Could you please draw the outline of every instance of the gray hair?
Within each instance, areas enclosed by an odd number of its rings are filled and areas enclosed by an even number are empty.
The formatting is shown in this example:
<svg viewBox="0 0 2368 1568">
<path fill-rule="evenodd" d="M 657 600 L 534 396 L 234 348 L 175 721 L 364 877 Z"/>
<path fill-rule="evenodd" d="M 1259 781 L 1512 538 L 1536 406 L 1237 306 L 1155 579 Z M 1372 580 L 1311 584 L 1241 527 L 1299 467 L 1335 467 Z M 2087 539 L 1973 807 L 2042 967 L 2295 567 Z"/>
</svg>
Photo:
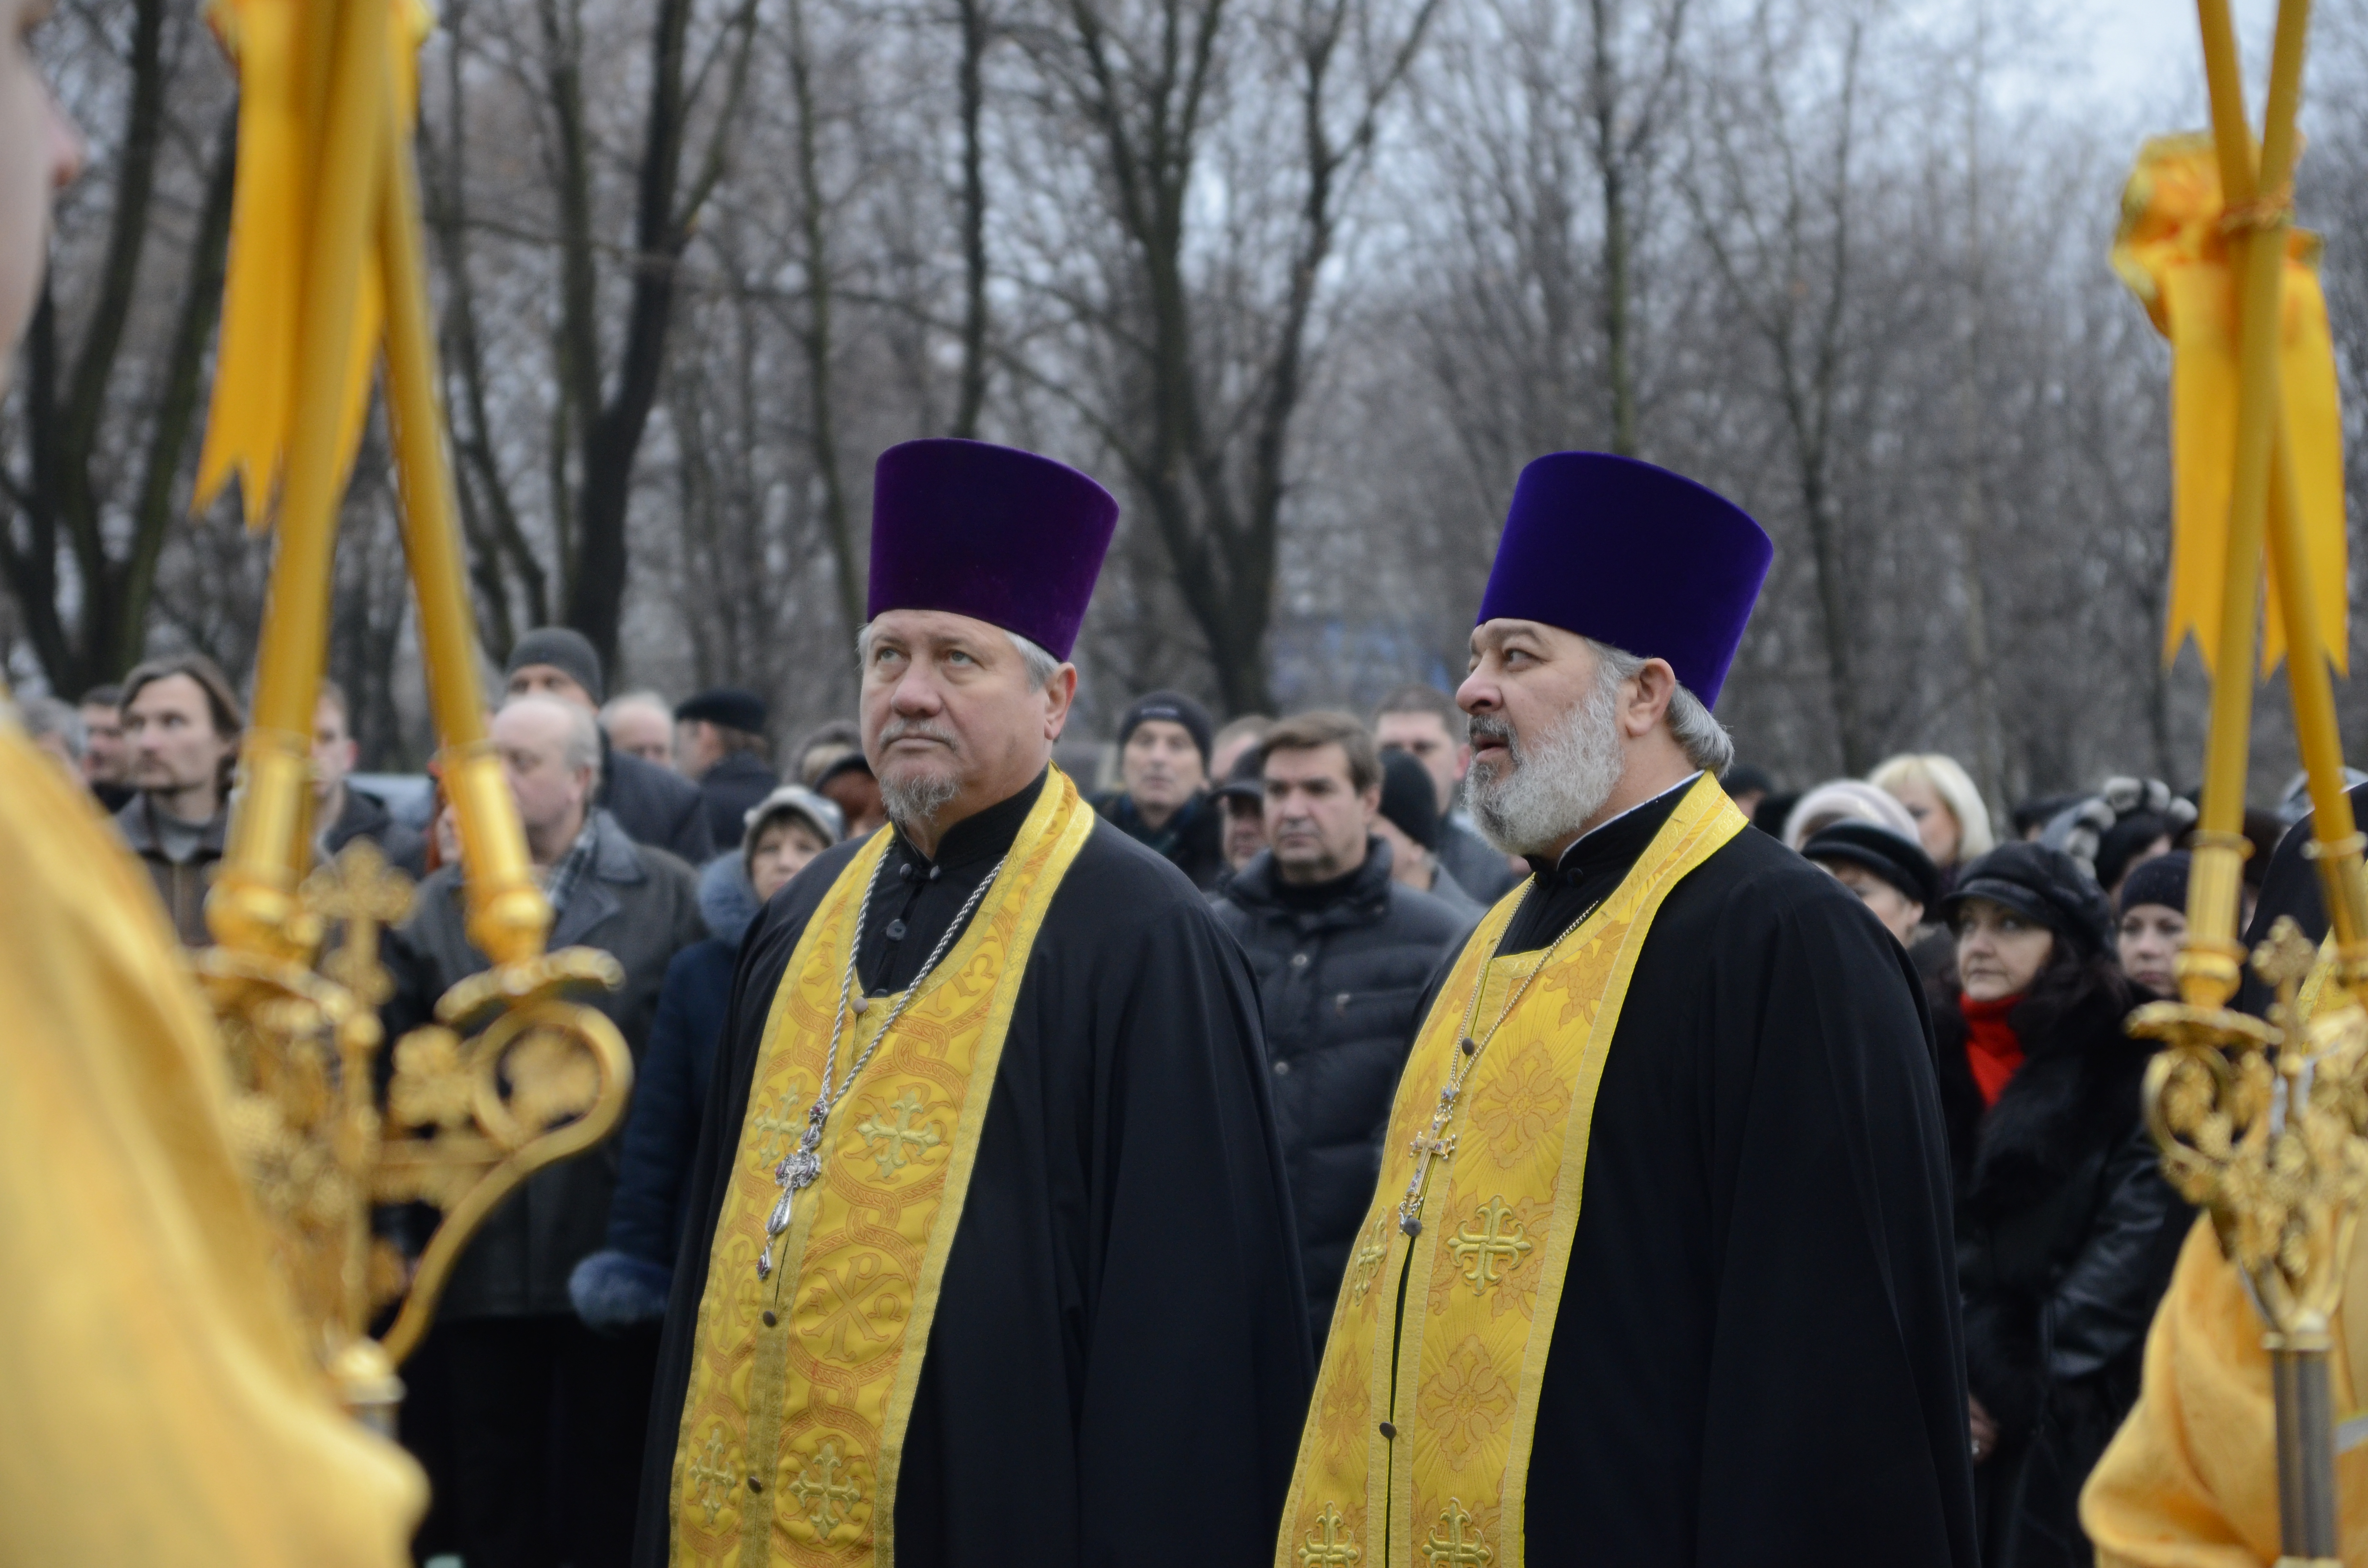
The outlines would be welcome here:
<svg viewBox="0 0 2368 1568">
<path fill-rule="evenodd" d="M 1035 642 L 1006 629 L 999 628 L 1020 658 L 1031 689 L 1043 689 L 1058 672 L 1064 662 Z M 860 631 L 857 644 L 859 667 L 867 665 L 874 633 L 874 627 L 868 621 Z"/>
<path fill-rule="evenodd" d="M 572 770 L 589 770 L 597 776 L 600 770 L 602 752 L 601 733 L 594 710 L 582 705 L 540 693 L 529 693 L 507 699 L 497 711 L 527 709 L 555 713 L 563 719 L 566 727 L 563 741 L 562 761 Z"/>
<path fill-rule="evenodd" d="M 18 710 L 28 738 L 37 740 L 46 735 L 58 734 L 70 756 L 78 763 L 85 757 L 87 743 L 87 730 L 77 708 L 51 696 L 32 696 L 18 699 Z"/>
<path fill-rule="evenodd" d="M 1732 737 L 1700 699 L 1680 683 L 1676 686 L 1666 711 L 1666 722 L 1692 766 L 1716 777 L 1733 765 L 1734 750 Z M 1590 638 L 1586 640 L 1604 668 L 1608 684 L 1636 676 L 1648 660 Z"/>
</svg>

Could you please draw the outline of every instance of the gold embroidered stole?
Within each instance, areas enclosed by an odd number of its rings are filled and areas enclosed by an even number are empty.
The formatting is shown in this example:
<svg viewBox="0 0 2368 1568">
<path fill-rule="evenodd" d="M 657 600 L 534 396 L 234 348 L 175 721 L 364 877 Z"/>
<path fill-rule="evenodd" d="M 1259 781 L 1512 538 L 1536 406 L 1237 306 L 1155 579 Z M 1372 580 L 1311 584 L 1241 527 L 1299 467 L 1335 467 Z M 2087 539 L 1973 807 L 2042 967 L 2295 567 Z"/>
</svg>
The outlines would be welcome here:
<svg viewBox="0 0 2368 1568">
<path fill-rule="evenodd" d="M 768 1019 L 732 1174 L 714 1234 L 677 1447 L 670 1503 L 673 1562 L 711 1564 L 891 1564 L 897 1469 L 940 1286 L 1026 960 L 1052 898 L 1096 821 L 1069 778 L 1056 768 L 1021 827 L 1001 872 L 963 934 L 829 1117 L 820 1178 L 796 1197 L 772 1280 L 759 1283 L 754 1267 L 780 1190 L 772 1170 L 795 1143 L 817 1094 L 863 894 L 893 841 L 884 828 L 849 862 L 817 908 L 786 967 Z M 849 1023 L 837 1059 L 841 1078 L 894 1009 L 878 999 Z"/>
<path fill-rule="evenodd" d="M 1516 1568 L 1523 1560 L 1522 1517 L 1537 1401 L 1578 1213 L 1595 1097 L 1637 956 L 1667 892 L 1746 824 L 1713 778 L 1693 786 L 1621 883 L 1554 953 L 1491 958 L 1528 885 L 1508 893 L 1474 931 L 1434 1003 L 1406 1067 L 1389 1125 L 1380 1181 L 1338 1301 L 1278 1542 L 1277 1568 L 1372 1568 L 1421 1562 L 1434 1568 Z M 1469 1011 L 1474 1037 L 1487 1040 L 1459 1096 L 1451 1152 L 1429 1165 L 1415 1238 L 1401 1234 L 1398 1211 L 1459 1052 Z M 1489 1038 L 1489 1025 L 1518 994 L 1516 1007 Z"/>
</svg>

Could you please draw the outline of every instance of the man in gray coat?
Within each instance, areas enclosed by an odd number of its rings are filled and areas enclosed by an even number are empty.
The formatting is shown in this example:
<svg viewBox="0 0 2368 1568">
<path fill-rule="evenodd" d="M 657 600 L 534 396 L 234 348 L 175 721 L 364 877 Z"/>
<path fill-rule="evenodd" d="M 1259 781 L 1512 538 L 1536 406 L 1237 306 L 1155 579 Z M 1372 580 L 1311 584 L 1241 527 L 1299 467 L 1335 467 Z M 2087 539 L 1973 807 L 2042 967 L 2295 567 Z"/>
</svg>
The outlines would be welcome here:
<svg viewBox="0 0 2368 1568">
<path fill-rule="evenodd" d="M 436 1503 L 421 1543 L 456 1551 L 474 1568 L 560 1559 L 584 1567 L 623 1560 L 633 1533 L 632 1508 L 656 1346 L 655 1335 L 597 1337 L 574 1316 L 566 1289 L 571 1269 L 603 1243 L 618 1157 L 614 1138 L 598 1149 L 540 1172 L 496 1210 L 460 1259 L 430 1335 L 404 1373 L 414 1391 L 403 1415 L 403 1438 L 429 1470 Z M 697 903 L 697 874 L 675 855 L 633 842 L 594 800 L 601 755 L 593 710 L 541 695 L 511 699 L 493 722 L 492 737 L 520 811 L 531 859 L 556 914 L 549 947 L 588 946 L 611 953 L 626 972 L 620 989 L 590 999 L 615 1022 L 638 1059 L 671 958 L 706 935 Z M 489 961 L 468 942 L 459 867 L 445 867 L 423 882 L 415 915 L 388 940 L 387 961 L 396 982 L 384 1018 L 389 1040 L 431 1019 L 437 999 Z"/>
</svg>

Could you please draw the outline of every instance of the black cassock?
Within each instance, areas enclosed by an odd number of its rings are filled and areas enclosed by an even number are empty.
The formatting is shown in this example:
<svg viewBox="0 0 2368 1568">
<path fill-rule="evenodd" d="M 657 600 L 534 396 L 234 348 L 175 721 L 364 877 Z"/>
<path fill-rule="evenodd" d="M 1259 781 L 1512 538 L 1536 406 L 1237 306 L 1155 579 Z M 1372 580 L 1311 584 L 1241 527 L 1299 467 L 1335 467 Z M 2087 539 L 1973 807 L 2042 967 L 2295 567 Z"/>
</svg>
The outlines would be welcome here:
<svg viewBox="0 0 2368 1568">
<path fill-rule="evenodd" d="M 1019 992 L 918 1384 L 895 1501 L 897 1560 L 915 1568 L 958 1562 L 1269 1563 L 1313 1375 L 1292 1221 L 1266 1085 L 1255 988 L 1245 960 L 1179 871 L 1099 820 L 1050 903 Z M 719 1062 L 687 1189 L 686 1241 L 675 1272 L 642 1488 L 636 1562 L 666 1562 L 672 1464 L 714 1225 L 736 1149 L 767 1015 L 799 936 L 857 846 L 828 850 L 775 897 L 744 942 Z M 861 981 L 874 993 L 904 987 L 1012 841 L 1045 781 L 950 829 L 933 864 L 899 839 L 884 859 L 860 947 Z"/>
<path fill-rule="evenodd" d="M 1748 827 L 1673 888 L 1655 918 L 1633 974 L 1595 1104 L 1579 1217 L 1543 1381 L 1528 1484 L 1524 1552 L 1531 1565 L 1834 1564 L 1974 1566 L 1976 1553 L 1948 1161 L 1924 1003 L 1904 951 L 1842 883 Z M 1542 949 L 1615 888 L 1684 795 L 1681 786 L 1590 834 L 1540 874 L 1497 949 L 1501 956 Z"/>
</svg>

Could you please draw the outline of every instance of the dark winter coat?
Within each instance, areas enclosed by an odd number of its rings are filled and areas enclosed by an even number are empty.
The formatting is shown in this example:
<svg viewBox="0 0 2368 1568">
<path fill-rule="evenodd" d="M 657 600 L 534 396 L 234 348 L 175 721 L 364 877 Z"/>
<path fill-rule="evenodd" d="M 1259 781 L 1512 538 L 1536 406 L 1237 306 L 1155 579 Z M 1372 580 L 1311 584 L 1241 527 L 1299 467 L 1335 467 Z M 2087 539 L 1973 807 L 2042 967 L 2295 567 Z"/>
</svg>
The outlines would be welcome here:
<svg viewBox="0 0 2368 1568">
<path fill-rule="evenodd" d="M 1233 879 L 1214 906 L 1220 923 L 1244 948 L 1258 983 L 1278 1123 L 1296 1215 L 1313 1337 L 1321 1350 L 1354 1236 L 1372 1194 L 1395 1087 L 1411 1046 L 1420 999 L 1431 973 L 1475 923 L 1439 899 L 1392 881 L 1390 846 L 1371 837 L 1365 860 L 1338 894 L 1319 908 L 1294 903 L 1281 890 L 1272 855 L 1263 852 Z"/>
<path fill-rule="evenodd" d="M 1177 866 L 1203 892 L 1217 892 L 1230 878 L 1231 869 L 1223 854 L 1224 812 L 1216 798 L 1204 790 L 1188 802 L 1156 832 L 1147 826 L 1124 790 L 1117 790 L 1096 797 L 1092 803 L 1098 813 Z"/>
<path fill-rule="evenodd" d="M 728 1008 L 741 939 L 760 909 L 738 855 L 720 857 L 700 871 L 698 901 L 710 937 L 676 955 L 667 969 L 636 1076 L 634 1096 L 621 1140 L 620 1165 L 604 1247 L 577 1265 L 569 1290 L 579 1315 L 596 1328 L 609 1330 L 661 1319 L 666 1312 L 673 1267 L 685 1224 L 686 1187 Z"/>
<path fill-rule="evenodd" d="M 1957 1236 L 1970 1389 L 1999 1426 L 1998 1449 L 1975 1469 L 1983 1562 L 1989 1568 L 2087 1565 L 2094 1557 L 2077 1521 L 2078 1493 L 2138 1394 L 2144 1338 L 2192 1216 L 2165 1182 L 2141 1112 L 2140 1085 L 2153 1046 L 2124 1035 L 2122 1021 L 2138 999 L 2106 959 L 2046 972 L 2009 1017 L 2026 1057 L 1986 1113 L 1968 1067 L 1965 1021 L 1953 1001 L 1935 1009 L 1943 1102 L 1957 1170 Z"/>
<path fill-rule="evenodd" d="M 702 865 L 716 853 L 706 800 L 697 785 L 677 774 L 632 755 L 615 751 L 604 729 L 600 734 L 602 775 L 595 803 L 608 812 L 633 842 L 664 849 L 691 866 Z M 735 833 L 730 845 L 739 843 Z"/>
<path fill-rule="evenodd" d="M 619 1142 L 613 1136 L 599 1147 L 539 1172 L 498 1207 L 460 1258 L 438 1315 L 443 1319 L 561 1314 L 572 1311 L 566 1283 L 575 1263 L 602 1244 L 619 1161 Z M 618 991 L 590 993 L 584 998 L 613 1020 L 640 1064 L 664 979 L 676 954 L 707 937 L 698 908 L 696 873 L 670 854 L 632 842 L 609 813 L 599 812 L 595 859 L 560 913 L 547 942 L 551 949 L 582 945 L 607 951 L 620 960 L 626 977 Z M 387 941 L 386 959 L 396 990 L 382 1013 L 389 1041 L 431 1019 L 436 1002 L 456 983 L 489 966 L 467 938 L 459 867 L 445 867 L 422 883 L 416 913 Z"/>
<path fill-rule="evenodd" d="M 1477 832 L 1453 817 L 1442 818 L 1435 853 L 1441 866 L 1452 874 L 1462 890 L 1485 906 L 1491 905 L 1522 879 L 1522 874 L 1515 871 L 1507 857 L 1487 843 Z"/>
<path fill-rule="evenodd" d="M 188 861 L 175 862 L 165 856 L 154 820 L 152 797 L 145 792 L 135 794 L 113 819 L 126 844 L 148 869 L 180 943 L 191 949 L 205 946 L 212 941 L 204 919 L 204 906 L 214 868 L 224 853 L 228 815 L 226 807 L 218 811 L 202 834 L 196 852 Z"/>
<path fill-rule="evenodd" d="M 696 781 L 705 805 L 713 848 L 719 853 L 735 850 L 743 844 L 746 829 L 746 813 L 765 800 L 780 784 L 780 777 L 757 756 L 743 751 L 726 754 Z"/>
<path fill-rule="evenodd" d="M 324 858 L 334 858 L 356 838 L 368 838 L 378 846 L 389 863 L 418 879 L 425 870 L 425 839 L 418 831 L 396 819 L 382 801 L 372 794 L 348 786 L 344 792 L 344 806 L 338 817 L 319 835 Z"/>
</svg>

